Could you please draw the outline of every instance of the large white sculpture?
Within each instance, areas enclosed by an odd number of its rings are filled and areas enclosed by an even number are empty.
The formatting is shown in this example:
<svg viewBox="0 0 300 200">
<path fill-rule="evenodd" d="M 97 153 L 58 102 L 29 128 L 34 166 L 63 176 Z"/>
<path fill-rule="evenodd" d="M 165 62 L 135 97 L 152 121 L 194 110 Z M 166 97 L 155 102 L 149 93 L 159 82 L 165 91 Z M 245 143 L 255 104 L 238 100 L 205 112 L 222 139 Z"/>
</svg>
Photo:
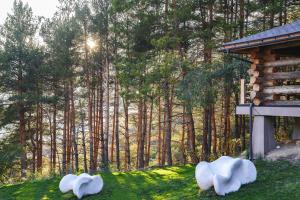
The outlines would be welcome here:
<svg viewBox="0 0 300 200">
<path fill-rule="evenodd" d="M 242 184 L 245 184 L 253 182 L 256 180 L 257 173 L 256 169 L 254 165 L 251 161 L 244 159 L 236 158 L 232 158 L 227 156 L 223 156 L 218 159 L 210 163 L 204 161 L 199 163 L 196 167 L 195 175 L 198 185 L 201 189 L 206 190 L 213 186 L 214 186 L 215 191 L 218 195 L 222 195 L 239 190 Z"/>
<path fill-rule="evenodd" d="M 74 195 L 75 195 L 80 199 L 85 195 L 89 195 L 98 193 L 102 190 L 103 186 L 103 180 L 100 175 L 90 176 L 89 174 L 83 173 L 78 176 L 71 174 L 65 175 L 61 180 L 59 186 L 60 191 L 64 193 L 73 190 Z"/>
</svg>

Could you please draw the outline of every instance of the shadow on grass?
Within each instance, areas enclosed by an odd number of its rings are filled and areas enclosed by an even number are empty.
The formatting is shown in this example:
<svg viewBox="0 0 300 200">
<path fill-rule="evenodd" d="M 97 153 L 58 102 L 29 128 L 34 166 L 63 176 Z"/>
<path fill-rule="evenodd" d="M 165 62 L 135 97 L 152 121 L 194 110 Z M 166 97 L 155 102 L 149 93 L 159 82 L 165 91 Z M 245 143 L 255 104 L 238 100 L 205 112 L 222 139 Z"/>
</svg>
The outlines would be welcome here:
<svg viewBox="0 0 300 200">
<path fill-rule="evenodd" d="M 84 199 L 99 200 L 103 199 L 122 200 L 141 200 L 145 199 L 170 200 L 204 200 L 208 199 L 235 200 L 245 200 L 257 199 L 261 200 L 270 199 L 288 199 L 300 199 L 300 170 L 299 166 L 291 164 L 287 162 L 274 162 L 256 161 L 256 165 L 258 173 L 257 181 L 251 184 L 242 186 L 238 192 L 229 194 L 224 197 L 220 197 L 215 194 L 213 188 L 207 191 L 203 191 L 199 190 L 194 177 L 194 166 L 189 165 L 163 168 L 156 168 L 151 170 L 139 171 L 135 171 L 124 173 L 113 173 L 109 172 L 101 173 L 104 180 L 104 188 L 99 194 L 85 197 Z M 60 177 L 53 178 L 28 182 L 21 184 L 4 186 L 0 187 L 0 200 L 14 199 L 21 200 L 49 199 L 53 200 L 68 199 L 77 199 L 72 193 L 62 194 L 58 188 Z"/>
</svg>

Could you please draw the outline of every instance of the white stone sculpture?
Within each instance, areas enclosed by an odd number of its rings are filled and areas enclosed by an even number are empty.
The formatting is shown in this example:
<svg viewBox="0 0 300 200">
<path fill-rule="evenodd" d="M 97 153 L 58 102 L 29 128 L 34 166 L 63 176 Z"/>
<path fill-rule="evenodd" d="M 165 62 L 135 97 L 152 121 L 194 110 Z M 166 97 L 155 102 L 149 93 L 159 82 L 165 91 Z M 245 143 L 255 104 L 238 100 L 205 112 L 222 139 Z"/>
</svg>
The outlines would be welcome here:
<svg viewBox="0 0 300 200">
<path fill-rule="evenodd" d="M 75 195 L 80 199 L 85 195 L 89 195 L 98 193 L 102 190 L 103 186 L 103 180 L 100 175 L 90 176 L 89 174 L 83 173 L 78 176 L 71 174 L 65 175 L 61 180 L 59 186 L 60 191 L 64 193 L 72 190 L 74 194 Z"/>
<path fill-rule="evenodd" d="M 199 163 L 196 167 L 195 175 L 196 179 L 198 185 L 201 189 L 206 190 L 213 186 L 214 186 L 215 192 L 219 195 L 224 195 L 228 193 L 238 191 L 242 184 L 253 183 L 256 179 L 257 173 L 256 169 L 254 165 L 251 161 L 244 159 L 236 158 L 232 158 L 228 156 L 223 156 L 218 159 L 210 163 L 204 161 Z"/>
</svg>

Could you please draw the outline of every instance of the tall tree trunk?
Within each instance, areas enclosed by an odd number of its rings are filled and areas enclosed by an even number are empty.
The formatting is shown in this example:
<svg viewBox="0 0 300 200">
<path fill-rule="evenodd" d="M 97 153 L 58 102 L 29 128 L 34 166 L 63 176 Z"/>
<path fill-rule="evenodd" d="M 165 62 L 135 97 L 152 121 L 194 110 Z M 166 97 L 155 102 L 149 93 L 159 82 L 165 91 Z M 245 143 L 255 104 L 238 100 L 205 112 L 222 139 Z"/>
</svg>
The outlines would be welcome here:
<svg viewBox="0 0 300 200">
<path fill-rule="evenodd" d="M 52 151 L 52 164 L 53 172 L 55 172 L 56 168 L 56 154 L 57 150 L 56 137 L 57 126 L 56 125 L 57 121 L 56 123 L 57 108 L 56 104 L 54 104 L 53 109 L 53 127 L 52 132 L 53 142 L 52 146 L 53 144 Z"/>
<path fill-rule="evenodd" d="M 128 170 L 130 169 L 131 163 L 130 154 L 130 150 L 129 133 L 129 123 L 128 106 L 129 108 L 128 102 L 127 100 L 123 98 L 124 111 L 125 119 L 125 123 L 124 121 L 125 127 L 125 169 Z"/>
<path fill-rule="evenodd" d="M 167 125 L 166 118 L 166 113 L 164 108 L 163 117 L 163 125 L 162 140 L 162 146 L 161 150 L 162 148 L 161 164 L 163 166 L 165 165 L 166 157 L 166 147 L 165 143 L 166 145 L 165 141 L 166 131 L 165 133 L 166 127 L 166 123 Z"/>
<path fill-rule="evenodd" d="M 158 164 L 161 165 L 162 165 L 161 154 L 162 156 L 162 143 L 161 139 L 162 141 L 161 134 L 161 98 L 159 95 L 158 100 L 158 139 L 157 137 L 158 143 L 158 152 L 157 150 L 158 156 Z"/>
<path fill-rule="evenodd" d="M 184 116 L 185 114 L 185 122 L 187 127 L 188 139 L 188 151 L 189 157 L 190 157 L 193 164 L 197 164 L 199 161 L 198 157 L 197 157 L 195 141 L 195 134 L 194 121 L 193 116 L 192 109 L 190 105 L 187 105 L 185 111 L 186 109 Z"/>
<path fill-rule="evenodd" d="M 137 163 L 136 167 L 137 169 L 145 167 L 144 166 L 144 145 L 143 128 L 143 104 L 144 106 L 143 99 L 141 98 L 139 99 L 138 108 L 138 112 L 137 135 L 138 146 L 137 149 Z"/>
<path fill-rule="evenodd" d="M 183 106 L 182 119 L 182 130 L 181 145 L 182 159 L 182 163 L 185 164 L 186 164 L 187 159 L 186 159 L 185 142 L 185 136 L 186 128 L 185 130 L 186 125 L 185 114 L 186 110 L 185 112 L 185 106 Z"/>
<path fill-rule="evenodd" d="M 28 126 L 28 131 L 31 132 L 30 139 L 31 139 L 32 151 L 32 173 L 34 174 L 36 171 L 36 150 L 37 152 L 35 137 L 36 132 L 32 130 L 31 125 L 31 120 L 32 116 L 30 111 L 29 115 Z"/>
<path fill-rule="evenodd" d="M 245 13 L 244 4 L 245 4 L 244 0 L 239 0 L 240 5 L 240 9 L 239 16 L 240 16 L 239 21 L 239 36 L 241 39 L 244 35 L 244 29 Z"/>
<path fill-rule="evenodd" d="M 226 87 L 225 85 L 225 90 L 224 95 L 225 93 L 224 102 L 224 131 L 223 135 L 224 135 L 223 153 L 226 153 L 224 154 L 229 155 L 229 148 L 230 130 L 230 115 L 229 111 L 230 107 L 230 90 L 228 84 Z"/>
<path fill-rule="evenodd" d="M 84 172 L 87 173 L 88 171 L 87 160 L 86 149 L 85 132 L 85 122 L 84 124 L 85 118 L 84 113 L 82 109 L 83 107 L 81 103 L 81 101 L 79 102 L 80 110 L 81 126 L 82 137 L 82 141 L 83 155 Z"/>
<path fill-rule="evenodd" d="M 103 68 L 101 65 L 99 72 L 99 113 L 100 131 L 100 141 L 101 159 L 100 168 L 103 169 L 105 168 L 105 153 L 104 151 L 105 147 L 104 134 L 104 130 L 103 113 Z"/>
<path fill-rule="evenodd" d="M 65 94 L 64 101 L 64 117 L 63 134 L 63 138 L 62 143 L 63 149 L 62 166 L 62 173 L 65 174 L 66 174 L 67 170 L 67 161 L 66 156 L 67 152 L 66 148 L 67 150 L 67 102 L 68 100 L 67 87 L 65 82 L 64 87 L 64 96 Z"/>
<path fill-rule="evenodd" d="M 208 113 L 207 123 L 208 129 L 208 136 L 207 134 L 208 143 L 207 141 L 208 147 L 208 156 L 210 156 L 211 152 L 212 135 L 212 122 L 211 124 L 212 115 L 211 117 L 212 111 L 212 105 L 210 105 L 208 109 L 209 112 Z"/>
<path fill-rule="evenodd" d="M 114 161 L 114 150 L 115 136 L 115 132 L 116 116 L 116 98 L 117 100 L 116 94 L 117 96 L 116 91 L 116 83 L 115 85 L 114 100 L 114 104 L 113 117 L 112 132 L 111 147 L 110 158 L 110 162 L 113 163 Z"/>
<path fill-rule="evenodd" d="M 149 123 L 148 127 L 149 126 L 147 135 L 148 135 L 147 143 L 147 147 L 145 163 L 146 166 L 149 166 L 150 159 L 151 147 L 151 137 L 152 127 L 152 123 L 153 107 L 153 103 L 154 101 L 152 97 L 151 99 L 151 103 L 150 112 L 149 119 Z"/>
<path fill-rule="evenodd" d="M 88 65 L 89 65 L 88 45 L 88 37 L 87 22 L 84 22 L 84 47 L 85 55 L 84 53 L 85 58 L 84 69 L 86 76 L 87 93 L 88 99 L 88 111 L 87 109 L 88 114 L 88 118 L 89 138 L 89 171 L 91 174 L 95 170 L 94 151 L 94 142 L 93 133 L 94 135 L 93 128 L 93 100 L 92 93 L 93 95 L 92 88 L 92 76 L 91 78 L 92 73 L 91 70 Z M 101 66 L 100 69 L 101 71 Z"/>
<path fill-rule="evenodd" d="M 116 93 L 115 106 L 116 111 L 115 114 L 116 119 L 115 120 L 115 131 L 114 136 L 115 134 L 116 150 L 116 157 L 117 169 L 120 170 L 120 155 L 119 138 L 119 86 L 117 78 L 115 78 L 116 87 L 115 92 Z"/>
<path fill-rule="evenodd" d="M 209 115 L 209 110 L 208 108 L 204 108 L 203 115 L 203 134 L 202 151 L 203 156 L 202 154 L 202 156 L 205 161 L 207 161 L 209 157 L 208 152 L 208 127 L 209 119 L 208 121 Z"/>
<path fill-rule="evenodd" d="M 66 165 L 68 172 L 68 173 L 72 173 L 71 156 L 72 145 L 71 140 L 71 135 L 70 118 L 71 120 L 70 111 L 70 85 L 68 85 L 67 88 L 67 100 L 66 105 L 65 105 L 67 109 L 66 112 L 66 132 L 67 134 L 66 139 L 67 137 L 66 144 L 66 149 L 67 147 L 66 154 L 67 152 L 66 159 Z"/>
<path fill-rule="evenodd" d="M 172 164 L 172 160 L 171 141 L 171 110 L 170 93 L 170 89 L 169 84 L 168 82 L 164 82 L 163 86 L 164 92 L 164 99 L 165 117 L 166 115 L 165 122 L 166 122 L 165 129 L 165 136 L 164 140 L 165 146 L 165 153 L 166 159 L 168 166 L 171 166 Z"/>
<path fill-rule="evenodd" d="M 26 148 L 26 143 L 25 122 L 25 111 L 24 102 L 21 100 L 19 100 L 18 104 L 19 130 L 19 139 L 21 150 L 21 156 L 20 160 L 21 164 L 21 176 L 24 177 L 26 176 L 26 170 L 27 166 L 26 161 L 27 163 Z M 21 85 L 23 81 L 23 76 L 21 67 L 21 63 L 19 63 L 18 82 L 18 93 L 21 98 L 23 94 L 22 86 Z"/>
<path fill-rule="evenodd" d="M 274 26 L 274 14 L 275 16 L 274 8 L 275 4 L 274 6 L 275 3 L 274 0 L 271 0 L 269 7 L 271 7 L 270 16 L 270 22 L 269 20 L 270 27 L 268 28 L 273 28 Z"/>
<path fill-rule="evenodd" d="M 38 138 L 37 143 L 37 169 L 40 173 L 42 170 L 42 150 L 43 144 L 42 146 L 43 140 L 43 114 L 42 105 L 39 105 L 38 103 L 37 112 L 38 112 L 37 123 L 38 126 L 37 133 Z"/>
<path fill-rule="evenodd" d="M 215 108 L 213 104 L 212 109 L 212 125 L 213 141 L 213 153 L 216 157 L 217 155 L 217 139 L 218 141 L 217 134 L 216 126 L 215 113 Z"/>
<path fill-rule="evenodd" d="M 103 162 L 103 169 L 108 169 L 108 142 L 109 130 L 110 110 L 109 112 L 110 105 L 110 101 L 109 97 L 110 93 L 109 91 L 110 89 L 109 85 L 110 78 L 110 74 L 108 58 L 106 57 L 105 61 L 106 71 L 106 100 L 105 104 L 106 103 L 105 107 L 106 107 L 105 119 L 104 144 L 104 154 L 105 158 Z M 108 54 L 108 49 L 107 52 Z M 107 54 L 106 56 L 108 56 Z"/>
<path fill-rule="evenodd" d="M 71 80 L 71 119 L 72 135 L 73 153 L 75 160 L 75 171 L 78 172 L 79 170 L 79 165 L 78 150 L 76 138 L 77 138 L 76 129 L 76 124 L 75 120 L 76 116 L 75 113 L 74 96 L 73 82 Z"/>
</svg>

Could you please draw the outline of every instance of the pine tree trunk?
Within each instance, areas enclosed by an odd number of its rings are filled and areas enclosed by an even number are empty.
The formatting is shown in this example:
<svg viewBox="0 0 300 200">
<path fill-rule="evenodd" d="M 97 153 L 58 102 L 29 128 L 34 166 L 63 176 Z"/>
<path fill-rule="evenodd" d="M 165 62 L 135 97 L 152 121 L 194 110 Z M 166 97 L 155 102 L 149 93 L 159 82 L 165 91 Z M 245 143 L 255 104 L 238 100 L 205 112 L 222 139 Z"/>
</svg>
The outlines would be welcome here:
<svg viewBox="0 0 300 200">
<path fill-rule="evenodd" d="M 143 156 L 144 152 L 144 145 L 142 144 L 143 140 L 142 138 L 143 132 L 143 102 L 142 98 L 140 98 L 138 104 L 138 114 L 137 131 L 137 140 L 138 144 L 137 151 L 137 157 L 136 168 L 138 169 L 143 167 L 144 165 L 144 160 Z"/>
<path fill-rule="evenodd" d="M 165 116 L 166 116 L 165 121 L 166 122 L 165 129 L 165 136 L 164 140 L 165 146 L 165 153 L 166 159 L 168 166 L 171 166 L 172 164 L 172 160 L 171 141 L 171 109 L 170 94 L 170 90 L 169 83 L 165 82 L 163 86 L 164 92 L 164 98 Z"/>
<path fill-rule="evenodd" d="M 25 111 L 24 104 L 21 99 L 20 101 L 19 99 L 18 104 L 19 130 L 19 139 L 21 150 L 21 155 L 20 159 L 21 165 L 21 177 L 26 177 L 26 170 L 27 166 L 26 161 L 27 163 L 26 148 L 26 142 L 25 123 Z M 23 76 L 20 62 L 19 64 L 18 81 L 18 94 L 21 98 L 23 94 L 23 93 L 21 85 L 22 83 Z"/>
<path fill-rule="evenodd" d="M 213 141 L 213 153 L 216 157 L 217 155 L 217 142 L 218 138 L 217 137 L 216 122 L 215 117 L 215 108 L 216 107 L 212 106 L 212 125 Z"/>
<path fill-rule="evenodd" d="M 158 156 L 158 165 L 160 165 L 161 167 L 162 163 L 161 157 L 162 153 L 162 143 L 161 139 L 162 141 L 161 136 L 161 97 L 158 97 L 158 139 L 157 137 L 158 143 L 158 152 L 157 150 Z"/>
<path fill-rule="evenodd" d="M 212 123 L 211 121 L 212 117 L 211 113 L 212 115 L 212 105 L 210 105 L 208 109 L 208 116 L 207 121 L 208 119 L 207 123 L 208 129 L 208 143 L 207 141 L 208 147 L 208 157 L 210 157 L 211 153 L 212 136 Z"/>
<path fill-rule="evenodd" d="M 244 9 L 245 0 L 239 0 L 240 7 L 239 18 L 239 36 L 241 39 L 244 35 L 244 29 L 245 13 L 245 7 Z"/>
<path fill-rule="evenodd" d="M 203 156 L 202 154 L 202 156 L 205 161 L 208 161 L 208 132 L 208 124 L 209 110 L 208 108 L 204 108 L 203 115 L 203 134 L 202 151 Z"/>
<path fill-rule="evenodd" d="M 76 129 L 76 124 L 75 119 L 76 117 L 75 112 L 74 97 L 73 84 L 71 80 L 71 119 L 72 135 L 73 152 L 73 153 L 75 160 L 75 171 L 78 172 L 79 170 L 79 165 L 78 150 L 76 138 L 77 138 Z"/>
<path fill-rule="evenodd" d="M 100 141 L 101 159 L 100 168 L 103 169 L 105 164 L 105 154 L 104 150 L 105 146 L 104 135 L 104 130 L 103 113 L 103 68 L 101 65 L 99 72 L 99 116 L 100 134 Z"/>
<path fill-rule="evenodd" d="M 166 131 L 165 133 L 166 127 L 166 123 L 167 125 L 166 118 L 166 113 L 164 108 L 163 117 L 163 125 L 162 140 L 162 152 L 161 161 L 161 165 L 163 166 L 165 165 L 166 155 L 166 150 L 165 139 Z"/>
<path fill-rule="evenodd" d="M 53 142 L 52 146 L 53 144 L 52 151 L 53 149 L 52 154 L 52 164 L 53 172 L 55 172 L 56 168 L 56 154 L 57 150 L 56 137 L 56 128 L 57 130 L 56 126 L 57 128 L 56 122 L 57 124 L 56 120 L 57 110 L 56 103 L 53 108 L 54 109 L 53 112 L 53 127 L 52 132 Z"/>
<path fill-rule="evenodd" d="M 62 143 L 63 149 L 62 166 L 62 173 L 65 174 L 66 174 L 67 170 L 66 156 L 67 152 L 66 153 L 67 143 L 67 103 L 68 99 L 67 95 L 66 84 L 64 86 L 64 91 L 65 97 L 64 102 L 65 100 L 64 107 L 64 119 L 63 134 L 63 138 Z"/>
<path fill-rule="evenodd" d="M 88 173 L 87 159 L 86 150 L 85 132 L 85 122 L 84 124 L 85 119 L 84 112 L 83 113 L 81 101 L 79 102 L 80 108 L 80 110 L 81 114 L 80 112 L 81 124 L 82 140 L 83 156 L 84 172 L 87 173 Z"/>
<path fill-rule="evenodd" d="M 147 150 L 145 162 L 145 166 L 149 166 L 150 159 L 151 147 L 151 137 L 152 127 L 152 123 L 153 107 L 153 101 L 154 101 L 152 97 L 151 102 L 150 112 L 149 121 L 149 126 L 147 136 L 148 134 L 147 145 Z"/>
<path fill-rule="evenodd" d="M 111 147 L 110 158 L 110 162 L 113 163 L 114 161 L 114 151 L 115 137 L 115 133 L 116 117 L 116 98 L 117 100 L 116 94 L 117 96 L 116 91 L 116 83 L 115 85 L 114 100 L 114 104 L 113 117 L 112 132 Z"/>
<path fill-rule="evenodd" d="M 37 109 L 37 138 L 38 136 L 37 141 L 37 171 L 41 172 L 42 168 L 42 152 L 43 134 L 43 113 L 42 106 L 38 104 Z"/>
<path fill-rule="evenodd" d="M 116 92 L 115 90 L 116 96 L 116 100 L 115 105 L 116 111 L 115 128 L 115 132 L 114 136 L 115 134 L 116 148 L 116 157 L 117 169 L 120 170 L 120 153 L 119 136 L 119 86 L 117 78 L 116 77 L 115 83 L 116 81 Z"/>
<path fill-rule="evenodd" d="M 28 130 L 31 134 L 30 133 L 30 137 L 32 148 L 32 173 L 34 174 L 36 170 L 36 144 L 34 136 L 35 136 L 36 132 L 32 130 L 31 125 L 31 123 L 32 115 L 30 111 L 29 114 L 28 126 Z"/>
<path fill-rule="evenodd" d="M 124 121 L 125 127 L 125 169 L 128 170 L 129 170 L 131 165 L 130 153 L 130 149 L 129 132 L 129 123 L 128 106 L 129 106 L 127 100 L 126 101 L 123 97 L 124 112 L 125 118 L 125 123 Z"/>
<path fill-rule="evenodd" d="M 104 139 L 104 154 L 103 169 L 105 169 L 105 171 L 108 167 L 108 144 L 109 126 L 109 122 L 110 118 L 109 114 L 110 114 L 109 108 L 110 108 L 109 104 L 110 100 L 109 97 L 110 93 L 109 90 L 110 90 L 109 86 L 110 72 L 109 67 L 108 58 L 105 59 L 106 71 L 106 103 L 106 114 L 105 118 Z"/>
<path fill-rule="evenodd" d="M 186 110 L 185 112 L 185 106 L 183 106 L 182 119 L 182 131 L 181 144 L 182 160 L 182 164 L 186 164 L 187 159 L 186 159 L 185 142 L 185 136 L 186 128 L 185 130 L 186 125 L 185 114 Z"/>
<path fill-rule="evenodd" d="M 70 118 L 71 120 L 70 111 L 70 87 L 68 84 L 67 89 L 67 94 L 66 109 L 67 107 L 66 114 L 66 134 L 67 132 L 66 139 L 66 149 L 67 147 L 66 154 L 67 152 L 66 159 L 66 168 L 68 171 L 68 173 L 72 173 L 71 158 L 71 139 L 71 135 Z"/>
<path fill-rule="evenodd" d="M 225 93 L 224 102 L 224 137 L 223 152 L 227 155 L 229 155 L 229 151 L 230 151 L 229 147 L 230 131 L 230 115 L 229 111 L 230 107 L 230 91 L 229 86 L 225 86 L 225 90 L 224 95 Z"/>
<path fill-rule="evenodd" d="M 191 106 L 186 106 L 186 110 L 184 116 L 185 114 L 185 122 L 187 127 L 188 139 L 188 151 L 189 157 L 190 157 L 193 164 L 197 164 L 199 161 L 198 157 L 197 157 L 195 141 L 195 133 L 194 122 L 192 110 Z"/>
</svg>

